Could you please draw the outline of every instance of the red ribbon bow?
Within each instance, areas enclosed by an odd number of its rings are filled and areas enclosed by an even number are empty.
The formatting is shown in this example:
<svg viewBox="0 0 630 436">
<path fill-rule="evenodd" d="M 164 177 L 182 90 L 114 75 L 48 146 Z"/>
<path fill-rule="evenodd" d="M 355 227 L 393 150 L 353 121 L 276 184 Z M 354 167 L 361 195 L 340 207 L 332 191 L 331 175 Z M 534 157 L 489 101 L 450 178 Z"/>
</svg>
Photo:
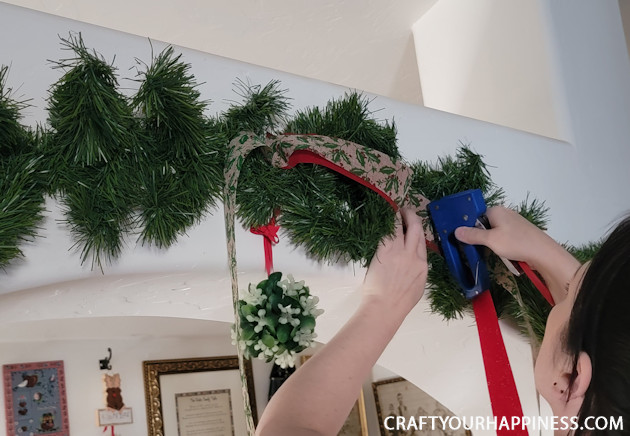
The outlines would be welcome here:
<svg viewBox="0 0 630 436">
<path fill-rule="evenodd" d="M 251 233 L 263 236 L 264 251 L 265 257 L 265 268 L 268 275 L 270 274 L 273 269 L 273 256 L 272 247 L 280 241 L 277 234 L 280 227 L 276 225 L 274 216 L 269 223 L 265 225 L 257 227 L 253 227 L 250 229 Z"/>
</svg>

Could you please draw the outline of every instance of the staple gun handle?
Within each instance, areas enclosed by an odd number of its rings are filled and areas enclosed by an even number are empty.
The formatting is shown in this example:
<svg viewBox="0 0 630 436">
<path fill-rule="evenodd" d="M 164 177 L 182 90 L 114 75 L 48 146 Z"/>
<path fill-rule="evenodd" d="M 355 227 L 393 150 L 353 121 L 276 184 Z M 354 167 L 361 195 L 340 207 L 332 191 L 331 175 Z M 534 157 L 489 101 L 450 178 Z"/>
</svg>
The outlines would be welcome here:
<svg viewBox="0 0 630 436">
<path fill-rule="evenodd" d="M 447 196 L 439 200 L 429 203 L 427 208 L 431 217 L 436 235 L 440 242 L 440 246 L 448 266 L 449 270 L 459 285 L 462 292 L 466 298 L 471 299 L 489 288 L 489 278 L 481 247 L 460 242 L 455 237 L 454 233 L 456 228 L 463 226 L 474 227 L 479 219 L 486 213 L 486 205 L 480 190 L 476 189 Z"/>
</svg>

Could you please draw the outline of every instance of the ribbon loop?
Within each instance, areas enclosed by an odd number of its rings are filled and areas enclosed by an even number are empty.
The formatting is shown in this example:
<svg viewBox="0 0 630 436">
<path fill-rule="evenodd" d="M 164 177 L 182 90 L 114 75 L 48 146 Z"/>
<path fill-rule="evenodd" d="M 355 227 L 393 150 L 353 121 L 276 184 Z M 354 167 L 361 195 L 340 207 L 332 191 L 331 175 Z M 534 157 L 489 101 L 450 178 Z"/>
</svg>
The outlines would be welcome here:
<svg viewBox="0 0 630 436">
<path fill-rule="evenodd" d="M 265 257 L 265 268 L 268 276 L 273 270 L 273 245 L 275 245 L 279 242 L 279 238 L 277 234 L 280 227 L 276 225 L 275 218 L 274 216 L 267 225 L 250 228 L 250 233 L 263 236 L 264 251 Z"/>
</svg>

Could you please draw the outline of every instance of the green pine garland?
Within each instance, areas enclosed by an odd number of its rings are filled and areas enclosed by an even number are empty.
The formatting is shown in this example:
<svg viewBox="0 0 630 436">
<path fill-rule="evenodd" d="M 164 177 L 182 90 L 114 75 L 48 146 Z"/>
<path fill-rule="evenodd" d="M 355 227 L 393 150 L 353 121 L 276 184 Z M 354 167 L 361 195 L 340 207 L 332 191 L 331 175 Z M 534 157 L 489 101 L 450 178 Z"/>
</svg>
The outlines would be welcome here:
<svg viewBox="0 0 630 436">
<path fill-rule="evenodd" d="M 55 67 L 65 71 L 62 77 L 53 85 L 49 99 L 48 118 L 51 132 L 45 143 L 44 152 L 56 166 L 50 169 L 50 184 L 53 190 L 60 194 L 67 222 L 81 253 L 82 263 L 91 257 L 93 265 L 101 267 L 105 261 L 109 262 L 118 257 L 123 247 L 123 234 L 130 229 L 134 194 L 134 175 L 137 169 L 135 155 L 138 149 L 137 124 L 127 100 L 119 91 L 115 68 L 96 53 L 87 50 L 80 34 L 62 40 L 63 49 L 73 52 L 74 56 L 55 63 Z"/>
<path fill-rule="evenodd" d="M 90 257 L 94 267 L 113 262 L 120 255 L 125 234 L 139 233 L 140 242 L 168 248 L 189 228 L 199 222 L 222 194 L 225 133 L 223 127 L 205 117 L 206 102 L 199 99 L 198 87 L 188 65 L 169 46 L 153 60 L 146 70 L 138 73 L 140 85 L 136 95 L 129 99 L 120 92 L 115 68 L 94 51 L 87 50 L 80 34 L 62 40 L 63 48 L 73 52 L 74 56 L 55 63 L 55 67 L 63 69 L 66 73 L 52 88 L 49 100 L 49 131 L 42 135 L 40 147 L 47 163 L 48 193 L 59 196 L 70 229 L 83 263 Z"/>
<path fill-rule="evenodd" d="M 24 126 L 20 124 L 21 115 L 21 111 L 29 106 L 27 101 L 19 101 L 14 99 L 12 94 L 13 90 L 7 87 L 7 78 L 9 70 L 7 66 L 2 65 L 0 68 L 0 158 L 6 158 L 32 151 L 34 145 L 32 133 Z"/>
<path fill-rule="evenodd" d="M 139 222 L 142 229 L 140 239 L 144 243 L 151 243 L 160 247 L 167 247 L 176 242 L 177 238 L 193 225 L 197 224 L 208 210 L 215 205 L 215 199 L 221 195 L 223 183 L 223 161 L 219 156 L 219 150 L 222 145 L 222 138 L 204 116 L 207 102 L 199 100 L 200 95 L 193 75 L 189 73 L 190 65 L 181 61 L 181 55 L 175 56 L 173 48 L 168 47 L 156 57 L 145 72 L 138 91 L 131 104 L 141 118 L 144 147 L 139 175 L 141 189 L 139 199 Z"/>
<path fill-rule="evenodd" d="M 224 135 L 228 142 L 244 130 L 250 130 L 259 135 L 278 132 L 277 128 L 285 122 L 290 105 L 286 96 L 286 90 L 279 89 L 280 82 L 276 80 L 270 82 L 264 86 L 254 85 L 238 80 L 235 84 L 235 93 L 241 97 L 241 103 L 234 102 L 219 118 Z"/>
<path fill-rule="evenodd" d="M 6 86 L 8 67 L 0 65 L 0 225 L 0 268 L 5 268 L 15 259 L 24 256 L 19 244 L 32 240 L 37 234 L 38 225 L 42 221 L 44 208 L 43 187 L 39 174 L 40 159 L 35 149 L 37 135 L 27 128 L 20 124 L 21 112 L 27 106 L 27 102 L 15 100 L 12 96 L 12 90 Z"/>
<path fill-rule="evenodd" d="M 376 247 L 383 236 L 393 232 L 395 215 L 389 204 L 376 193 L 328 169 L 312 165 L 301 165 L 289 171 L 271 167 L 268 158 L 263 151 L 255 151 L 246 160 L 241 171 L 237 196 L 238 216 L 245 227 L 263 225 L 268 223 L 276 211 L 280 211 L 278 223 L 294 245 L 304 247 L 308 254 L 319 260 L 333 263 L 355 261 L 367 264 L 373 255 Z M 396 130 L 393 124 L 379 123 L 371 118 L 372 113 L 368 110 L 369 100 L 357 93 L 351 93 L 340 99 L 331 101 L 324 109 L 314 108 L 297 112 L 284 128 L 284 132 L 320 134 L 355 141 L 396 158 L 400 156 L 396 144 Z M 259 93 L 265 93 L 264 100 L 276 100 L 268 106 L 286 108 L 278 103 L 285 97 L 274 88 L 268 86 L 253 94 L 252 100 L 261 99 Z M 285 118 L 284 112 L 276 112 L 275 119 Z M 250 124 L 241 120 L 240 128 L 248 128 Z M 272 132 L 278 132 L 282 126 L 274 125 Z"/>
<path fill-rule="evenodd" d="M 25 103 L 12 101 L 4 87 L 7 68 L 0 69 L 0 192 L 6 193 L 0 201 L 0 267 L 21 253 L 17 244 L 33 237 L 42 212 L 43 192 L 59 197 L 83 262 L 89 258 L 99 266 L 120 256 L 124 234 L 138 232 L 140 242 L 168 248 L 215 205 L 223 190 L 223 169 L 229 141 L 245 129 L 260 135 L 287 133 L 325 135 L 349 140 L 382 152 L 397 160 L 401 158 L 396 142 L 396 127 L 393 122 L 376 120 L 369 109 L 370 99 L 353 91 L 321 108 L 312 107 L 289 116 L 290 102 L 277 80 L 260 87 L 237 81 L 236 91 L 242 99 L 216 118 L 205 117 L 208 102 L 200 100 L 198 85 L 188 66 L 169 46 L 138 74 L 139 89 L 131 99 L 119 93 L 115 68 L 94 51 L 87 50 L 79 33 L 62 40 L 62 46 L 74 55 L 55 63 L 65 74 L 53 87 L 49 99 L 49 129 L 32 132 L 19 125 L 19 112 Z M 271 167 L 267 150 L 257 149 L 248 156 L 242 168 L 237 196 L 237 216 L 245 227 L 265 225 L 274 216 L 291 243 L 303 247 L 308 255 L 320 261 L 369 263 L 381 238 L 393 232 L 395 215 L 390 205 L 376 193 L 324 167 L 303 164 L 289 170 Z M 441 157 L 436 163 L 413 162 L 411 191 L 433 199 L 472 188 L 481 189 L 489 206 L 504 203 L 504 192 L 493 183 L 481 156 L 462 144 L 454 156 Z M 512 296 L 492 277 L 491 291 L 499 314 L 512 317 L 523 330 L 541 338 L 550 307 L 525 277 L 514 278 L 518 292 Z M 432 310 L 448 319 L 458 318 L 472 306 L 461 294 L 440 255 L 430 252 L 429 297 Z M 547 210 L 543 202 L 528 199 L 513 208 L 539 227 L 545 228 Z M 598 247 L 597 243 L 578 248 L 568 247 L 581 261 L 589 259 Z M 489 263 L 491 272 L 499 260 L 490 254 Z"/>
<path fill-rule="evenodd" d="M 50 96 L 48 109 L 50 126 L 55 133 L 54 146 L 59 154 L 65 158 L 68 164 L 101 169 L 102 165 L 116 160 L 127 150 L 132 150 L 135 146 L 135 139 L 132 134 L 135 126 L 131 110 L 126 99 L 118 90 L 118 82 L 115 68 L 95 52 L 90 52 L 85 46 L 80 34 L 62 40 L 62 49 L 74 52 L 74 56 L 54 63 L 54 67 L 64 70 L 65 74 L 54 84 Z"/>
<path fill-rule="evenodd" d="M 264 225 L 277 213 L 277 222 L 292 244 L 303 247 L 308 255 L 318 260 L 327 262 L 354 261 L 367 265 L 372 257 L 380 240 L 393 231 L 394 215 L 392 208 L 376 193 L 326 168 L 312 165 L 301 165 L 288 171 L 271 167 L 265 151 L 255 150 L 246 160 L 242 168 L 237 196 L 238 216 L 245 227 Z M 355 141 L 388 154 L 396 158 L 400 157 L 395 142 L 395 125 L 375 121 L 367 108 L 370 101 L 360 94 L 351 93 L 338 100 L 333 100 L 324 108 L 312 108 L 299 112 L 287 122 L 283 131 L 293 133 L 314 133 Z M 411 190 L 433 199 L 470 189 L 481 189 L 489 207 L 505 203 L 504 191 L 492 182 L 488 169 L 481 156 L 462 144 L 454 156 L 441 157 L 436 163 L 414 162 L 411 166 L 414 172 Z M 494 276 L 494 266 L 501 261 L 491 254 L 489 261 L 492 282 L 491 291 L 499 316 L 513 318 L 524 333 L 541 339 L 550 306 L 525 276 L 514 278 L 518 291 L 517 295 L 512 295 L 498 283 Z M 433 312 L 441 314 L 446 320 L 457 318 L 472 310 L 471 303 L 462 296 L 443 259 L 439 254 L 429 252 L 429 301 Z M 513 208 L 537 226 L 545 228 L 547 209 L 543 201 L 528 198 Z M 273 87 L 265 87 L 263 97 L 253 91 L 242 107 L 251 107 L 256 97 L 268 101 L 283 101 L 284 97 Z M 232 107 L 231 111 L 241 115 L 237 124 L 241 130 L 258 125 L 257 134 L 264 134 L 261 125 L 254 120 L 249 124 L 243 114 L 247 112 Z M 268 124 L 264 127 L 274 133 L 281 128 L 275 124 Z M 276 114 L 278 119 L 287 116 L 280 111 Z"/>
</svg>

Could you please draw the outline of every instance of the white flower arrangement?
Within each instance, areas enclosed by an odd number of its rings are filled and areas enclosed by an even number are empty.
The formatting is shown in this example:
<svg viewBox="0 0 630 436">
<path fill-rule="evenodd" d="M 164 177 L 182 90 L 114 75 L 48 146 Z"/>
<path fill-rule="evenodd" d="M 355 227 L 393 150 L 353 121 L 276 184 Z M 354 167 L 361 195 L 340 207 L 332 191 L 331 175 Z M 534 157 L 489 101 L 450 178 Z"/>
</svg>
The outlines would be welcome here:
<svg viewBox="0 0 630 436">
<path fill-rule="evenodd" d="M 283 368 L 295 366 L 295 354 L 315 345 L 314 341 L 317 336 L 314 330 L 317 317 L 324 311 L 316 307 L 320 299 L 316 296 L 312 296 L 308 287 L 304 285 L 304 281 L 296 282 L 290 273 L 284 280 L 281 272 L 275 272 L 257 285 L 250 284 L 247 290 L 242 292 L 239 304 L 240 332 L 232 331 L 233 342 L 243 350 L 246 358 L 254 357 L 274 362 Z"/>
</svg>

